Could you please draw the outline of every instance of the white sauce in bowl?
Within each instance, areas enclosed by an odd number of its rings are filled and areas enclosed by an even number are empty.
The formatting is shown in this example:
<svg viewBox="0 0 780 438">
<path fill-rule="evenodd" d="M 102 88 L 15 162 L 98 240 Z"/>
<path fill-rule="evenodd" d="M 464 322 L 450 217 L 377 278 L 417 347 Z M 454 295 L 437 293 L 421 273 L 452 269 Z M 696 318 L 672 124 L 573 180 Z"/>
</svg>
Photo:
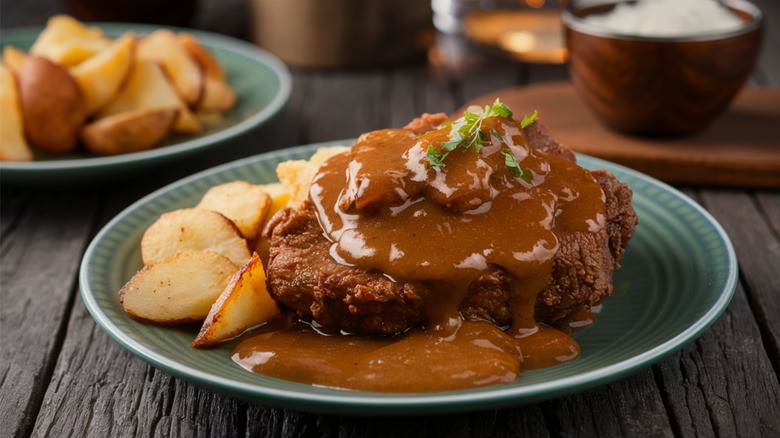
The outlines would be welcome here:
<svg viewBox="0 0 780 438">
<path fill-rule="evenodd" d="M 737 15 L 716 0 L 641 0 L 637 2 L 630 2 L 618 3 L 610 12 L 602 14 L 592 14 L 584 17 L 584 21 L 619 33 L 643 36 L 666 37 L 687 36 L 731 31 L 740 28 L 744 24 Z"/>
</svg>

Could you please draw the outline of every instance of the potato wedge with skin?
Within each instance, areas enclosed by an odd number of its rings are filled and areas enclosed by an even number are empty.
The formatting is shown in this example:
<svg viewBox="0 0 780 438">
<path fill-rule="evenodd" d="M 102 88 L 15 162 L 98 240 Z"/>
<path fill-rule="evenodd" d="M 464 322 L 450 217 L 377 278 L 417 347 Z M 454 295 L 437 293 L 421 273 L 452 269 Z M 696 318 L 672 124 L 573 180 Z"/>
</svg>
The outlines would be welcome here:
<svg viewBox="0 0 780 438">
<path fill-rule="evenodd" d="M 6 45 L 3 49 L 2 59 L 5 66 L 10 70 L 15 72 L 19 70 L 27 55 L 24 51 L 10 45 Z"/>
<path fill-rule="evenodd" d="M 292 160 L 280 163 L 276 170 L 278 178 L 290 194 L 289 206 L 294 207 L 298 207 L 308 196 L 309 188 L 313 178 L 323 163 L 333 156 L 349 150 L 349 147 L 343 146 L 333 146 L 318 149 L 315 153 L 308 161 L 302 160 Z"/>
<path fill-rule="evenodd" d="M 221 214 L 211 210 L 193 209 L 180 209 L 163 215 L 145 231 L 141 243 L 142 258 L 144 263 L 148 264 L 179 252 L 195 250 L 209 250 L 225 255 L 238 266 L 242 266 L 251 256 L 247 243 L 234 223 Z"/>
<path fill-rule="evenodd" d="M 152 61 L 136 60 L 133 65 L 126 82 L 115 99 L 97 113 L 97 119 L 125 112 L 143 109 L 176 108 L 179 112 L 173 128 L 173 132 L 191 134 L 201 132 L 203 127 L 198 119 L 175 90 L 158 64 Z"/>
<path fill-rule="evenodd" d="M 49 19 L 45 28 L 39 35 L 30 50 L 31 55 L 43 56 L 56 63 L 65 66 L 75 66 L 110 46 L 110 41 L 99 28 L 95 27 L 88 28 L 81 22 L 67 15 L 56 15 Z"/>
<path fill-rule="evenodd" d="M 178 112 L 176 108 L 142 109 L 118 114 L 100 119 L 86 125 L 80 130 L 80 137 L 87 150 L 97 155 L 114 155 L 141 151 L 153 148 L 168 135 L 175 121 Z"/>
<path fill-rule="evenodd" d="M 192 343 L 192 347 L 199 348 L 215 346 L 222 341 L 227 340 L 239 335 L 248 329 L 270 321 L 280 313 L 280 309 L 278 305 L 271 297 L 266 288 L 266 276 L 260 259 L 255 252 L 249 261 L 237 271 L 228 285 L 212 306 L 197 337 Z"/>
<path fill-rule="evenodd" d="M 135 317 L 167 324 L 186 322 L 203 321 L 208 314 L 213 304 L 228 284 L 239 267 L 223 255 L 210 251 L 189 251 L 181 252 L 147 265 L 136 274 L 119 292 L 120 302 L 126 312 Z"/>
<path fill-rule="evenodd" d="M 253 185 L 245 181 L 234 181 L 209 188 L 195 208 L 217 211 L 232 221 L 239 229 L 246 240 L 253 240 L 260 232 L 271 203 L 271 197 L 259 186 Z"/>
<path fill-rule="evenodd" d="M 172 31 L 165 29 L 160 29 L 151 33 L 140 40 L 137 47 L 137 55 L 139 59 L 158 62 L 167 73 L 180 96 L 191 105 L 195 105 L 201 97 L 203 86 L 203 74 L 199 65 L 179 41 L 177 37 Z"/>
<path fill-rule="evenodd" d="M 69 73 L 64 68 L 41 56 L 27 56 L 18 73 L 19 92 L 26 137 L 31 144 L 46 152 L 54 154 L 68 153 L 76 148 L 78 140 L 78 131 L 87 117 L 85 102 L 79 87 Z"/>
<path fill-rule="evenodd" d="M 182 45 L 201 67 L 203 72 L 203 93 L 197 105 L 198 110 L 217 110 L 222 111 L 230 109 L 235 105 L 236 99 L 235 93 L 227 82 L 224 70 L 217 60 L 212 55 L 209 51 L 200 44 L 194 35 L 186 33 L 181 33 L 177 35 Z"/>
<path fill-rule="evenodd" d="M 24 128 L 18 92 L 14 75 L 5 66 L 0 66 L 0 160 L 19 161 L 30 161 L 34 158 L 30 148 L 24 135 Z"/>
<path fill-rule="evenodd" d="M 115 97 L 130 71 L 134 54 L 135 36 L 131 33 L 126 33 L 115 41 L 105 50 L 74 67 L 70 71 L 83 93 L 88 114 L 91 114 Z"/>
</svg>

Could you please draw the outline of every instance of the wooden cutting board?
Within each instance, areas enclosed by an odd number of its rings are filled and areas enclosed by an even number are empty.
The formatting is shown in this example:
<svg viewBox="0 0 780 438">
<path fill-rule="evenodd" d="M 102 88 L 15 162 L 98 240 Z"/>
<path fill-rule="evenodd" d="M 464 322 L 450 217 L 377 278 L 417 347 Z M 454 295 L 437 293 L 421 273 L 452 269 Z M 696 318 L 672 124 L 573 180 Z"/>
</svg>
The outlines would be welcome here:
<svg viewBox="0 0 780 438">
<path fill-rule="evenodd" d="M 483 105 L 490 104 L 498 97 L 518 114 L 532 113 L 535 108 L 539 113 L 539 117 L 556 139 L 576 151 L 625 165 L 670 183 L 771 188 L 780 187 L 780 89 L 744 88 L 725 114 L 721 115 L 707 130 L 695 136 L 676 139 L 652 139 L 629 136 L 611 130 L 599 122 L 579 98 L 570 82 L 549 82 L 527 87 L 502 89 L 478 98 L 462 108 L 458 112 L 472 104 Z"/>
</svg>

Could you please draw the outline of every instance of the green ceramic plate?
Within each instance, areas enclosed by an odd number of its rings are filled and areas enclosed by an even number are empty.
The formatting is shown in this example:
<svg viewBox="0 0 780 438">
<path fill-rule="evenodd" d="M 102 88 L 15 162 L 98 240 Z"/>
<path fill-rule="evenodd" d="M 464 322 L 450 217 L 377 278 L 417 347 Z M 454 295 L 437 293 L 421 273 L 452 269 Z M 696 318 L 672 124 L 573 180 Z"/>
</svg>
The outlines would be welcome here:
<svg viewBox="0 0 780 438">
<path fill-rule="evenodd" d="M 280 111 L 289 98 L 292 83 L 289 71 L 284 64 L 272 55 L 251 44 L 221 35 L 188 29 L 169 28 L 175 31 L 185 31 L 195 34 L 203 45 L 218 59 L 226 71 L 227 79 L 239 97 L 237 105 L 225 114 L 225 124 L 197 135 L 171 136 L 155 149 L 110 157 L 95 157 L 82 151 L 58 157 L 36 153 L 34 162 L 0 162 L 0 177 L 2 182 L 24 185 L 45 185 L 115 179 L 133 173 L 151 165 L 165 162 L 199 150 L 214 147 L 229 141 L 263 124 Z M 1 46 L 11 45 L 27 51 L 43 28 L 39 27 L 3 29 Z M 88 23 L 99 27 L 110 37 L 117 37 L 127 31 L 142 35 L 163 27 L 140 24 L 99 23 Z"/>
<path fill-rule="evenodd" d="M 213 390 L 279 407 L 326 413 L 375 415 L 416 414 L 486 409 L 547 399 L 609 382 L 653 364 L 698 337 L 725 309 L 735 289 L 737 274 L 736 257 L 728 237 L 720 226 L 706 211 L 680 192 L 652 178 L 626 168 L 587 156 L 579 156 L 580 163 L 587 168 L 607 168 L 634 190 L 634 205 L 641 222 L 614 278 L 615 292 L 604 304 L 597 324 L 576 336 L 583 352 L 579 360 L 550 368 L 524 373 L 516 382 L 477 389 L 447 392 L 414 394 L 383 394 L 316 387 L 252 374 L 231 362 L 231 346 L 207 351 L 188 347 L 196 334 L 194 330 L 151 325 L 132 319 L 120 307 L 117 293 L 142 265 L 139 246 L 143 231 L 164 212 L 195 205 L 204 192 L 213 185 L 239 179 L 257 183 L 274 182 L 276 164 L 287 159 L 306 159 L 322 143 L 273 152 L 230 163 L 199 173 L 154 192 L 127 208 L 102 229 L 88 248 L 81 264 L 80 285 L 85 304 L 99 325 L 120 344 L 150 364 L 175 376 Z"/>
</svg>

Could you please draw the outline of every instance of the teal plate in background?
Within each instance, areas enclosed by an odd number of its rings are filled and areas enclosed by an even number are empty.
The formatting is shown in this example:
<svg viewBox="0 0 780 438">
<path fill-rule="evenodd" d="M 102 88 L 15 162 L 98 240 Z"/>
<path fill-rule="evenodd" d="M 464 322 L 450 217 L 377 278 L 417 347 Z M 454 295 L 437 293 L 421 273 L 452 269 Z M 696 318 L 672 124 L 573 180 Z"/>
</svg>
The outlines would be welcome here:
<svg viewBox="0 0 780 438">
<path fill-rule="evenodd" d="M 649 366 L 691 342 L 712 324 L 728 305 L 736 286 L 737 262 L 731 242 L 719 224 L 702 208 L 683 194 L 657 180 L 621 166 L 587 156 L 578 156 L 580 164 L 589 169 L 606 168 L 631 187 L 634 193 L 633 204 L 641 221 L 614 277 L 614 293 L 605 302 L 595 325 L 575 336 L 583 352 L 578 360 L 549 368 L 523 373 L 516 382 L 469 390 L 412 394 L 386 394 L 318 387 L 253 374 L 233 363 L 231 345 L 212 350 L 196 350 L 189 347 L 197 330 L 152 325 L 133 319 L 124 312 L 118 301 L 118 291 L 141 268 L 140 241 L 145 229 L 164 212 L 195 205 L 206 190 L 214 185 L 235 180 L 263 183 L 276 181 L 275 168 L 280 161 L 308 158 L 318 146 L 352 143 L 343 141 L 305 146 L 264 154 L 226 164 L 194 175 L 156 191 L 128 207 L 101 230 L 87 249 L 81 265 L 80 283 L 83 300 L 97 323 L 114 339 L 137 356 L 163 371 L 206 388 L 268 405 L 313 412 L 353 415 L 410 415 L 488 409 L 549 399 L 609 382 Z"/>
<path fill-rule="evenodd" d="M 197 36 L 201 44 L 213 54 L 224 68 L 228 82 L 237 94 L 238 100 L 234 108 L 224 113 L 224 124 L 195 135 L 172 135 L 155 148 L 144 151 L 108 157 L 99 157 L 81 151 L 61 156 L 52 156 L 35 152 L 35 160 L 31 162 L 0 162 L 0 181 L 17 185 L 58 186 L 64 183 L 76 183 L 116 179 L 141 170 L 150 165 L 163 163 L 194 152 L 223 144 L 265 123 L 282 109 L 291 94 L 292 81 L 288 68 L 274 56 L 252 44 L 222 35 L 182 28 L 167 28 L 177 32 L 185 31 Z M 1 46 L 10 45 L 28 51 L 44 27 L 22 27 L 2 30 Z M 100 27 L 107 36 L 116 38 L 129 30 L 140 36 L 165 27 L 155 25 L 112 23 L 86 23 L 87 25 Z"/>
</svg>

